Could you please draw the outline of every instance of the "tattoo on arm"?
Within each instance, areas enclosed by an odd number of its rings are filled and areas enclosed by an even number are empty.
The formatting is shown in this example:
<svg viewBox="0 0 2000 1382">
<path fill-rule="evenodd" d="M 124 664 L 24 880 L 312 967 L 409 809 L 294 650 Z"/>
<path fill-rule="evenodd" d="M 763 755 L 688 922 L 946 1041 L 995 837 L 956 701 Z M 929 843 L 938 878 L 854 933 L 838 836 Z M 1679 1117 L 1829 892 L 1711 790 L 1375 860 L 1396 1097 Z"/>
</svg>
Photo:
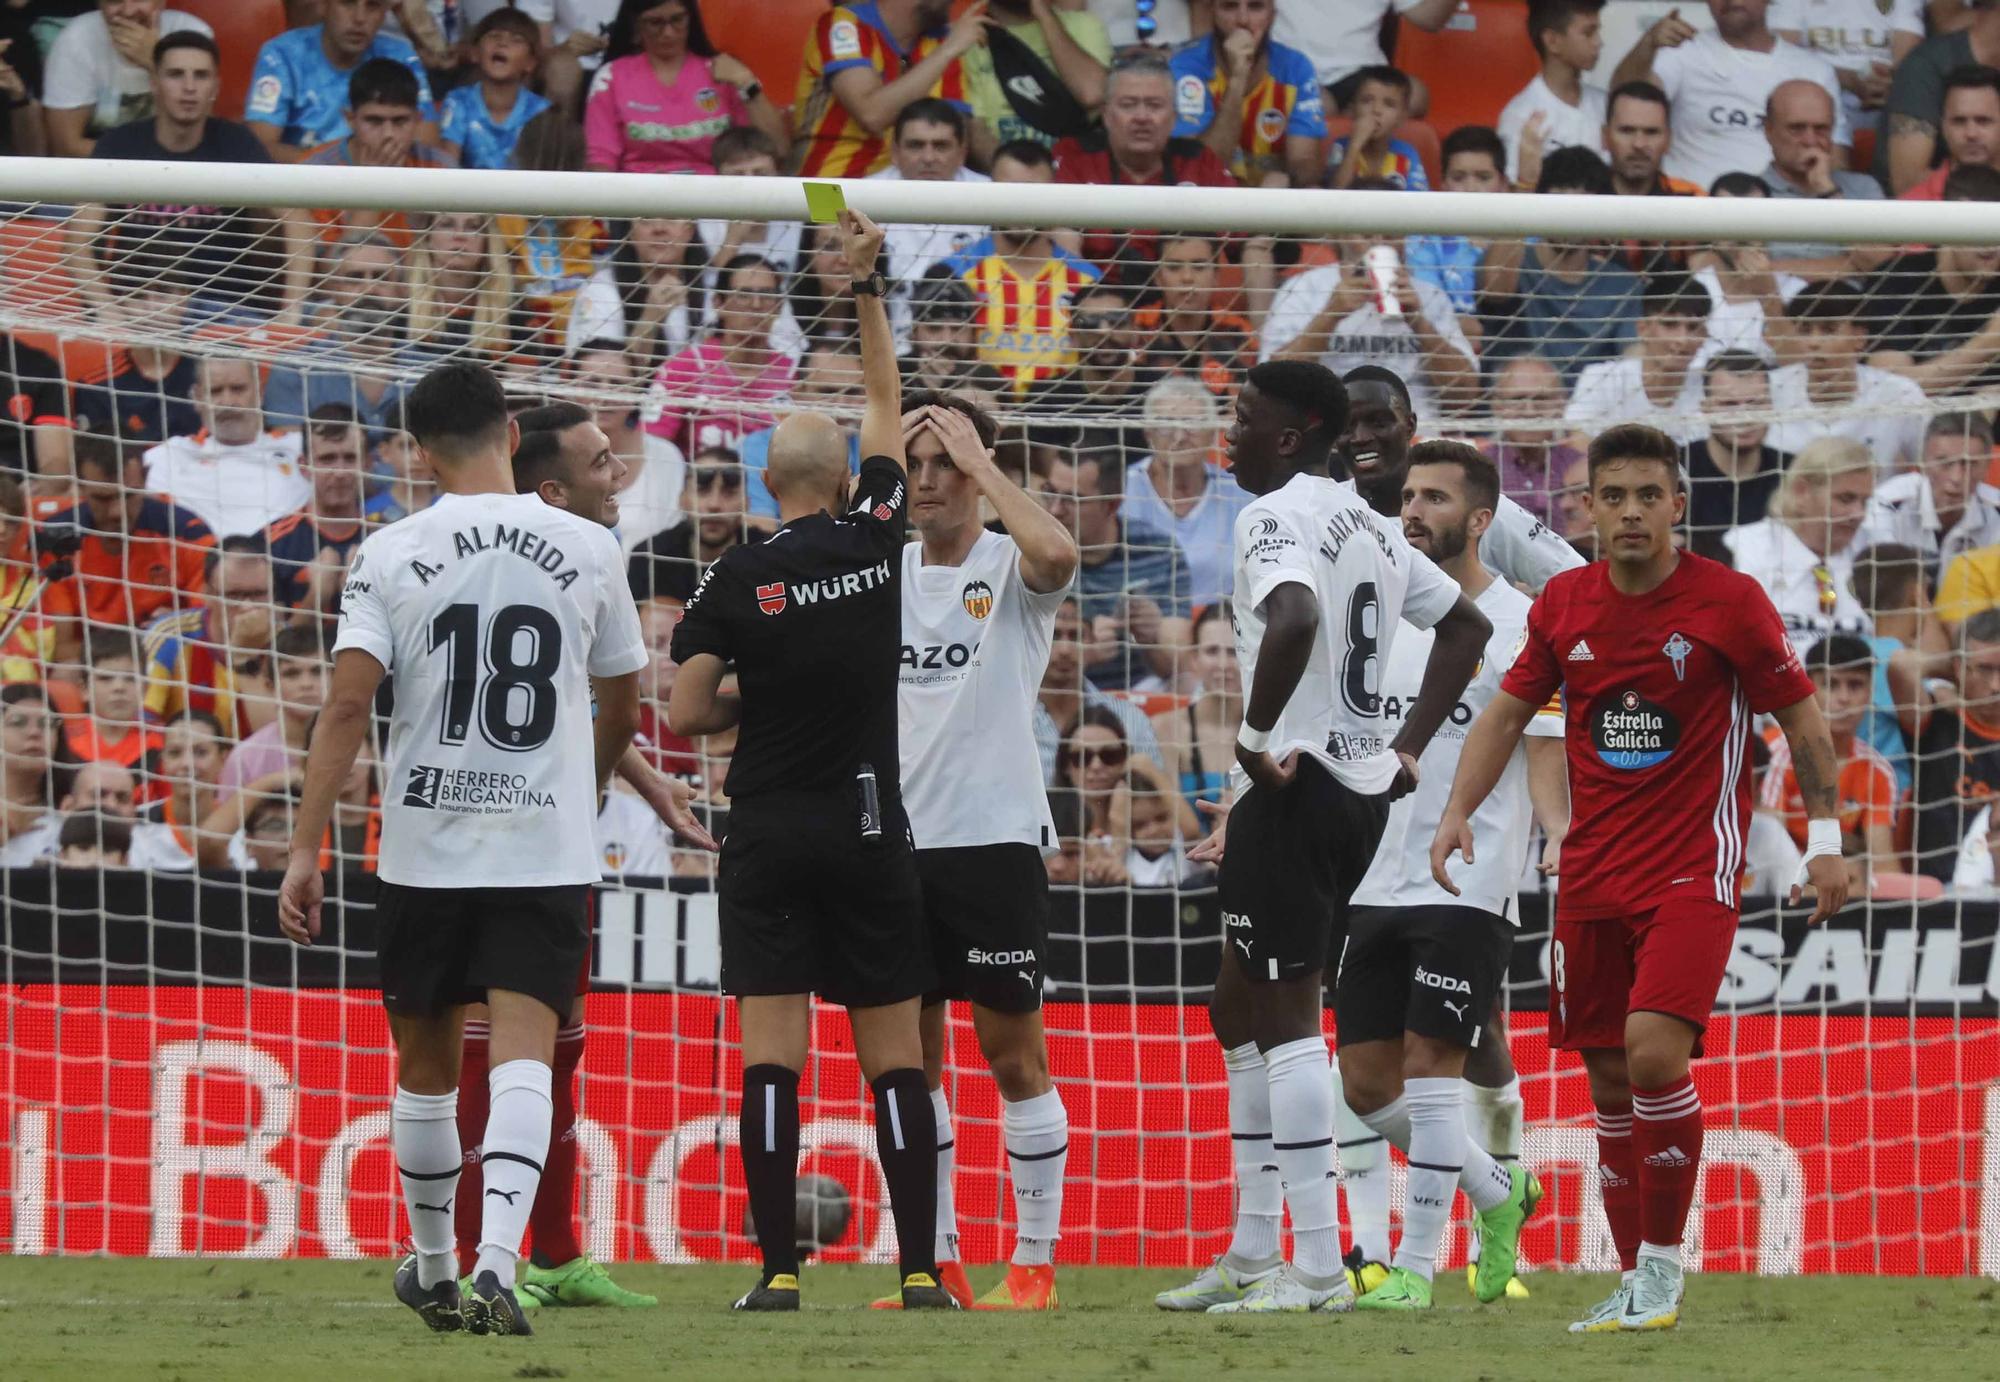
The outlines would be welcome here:
<svg viewBox="0 0 2000 1382">
<path fill-rule="evenodd" d="M 1919 117 L 1903 114 L 1892 114 L 1889 119 L 1889 130 L 1891 137 L 1910 135 L 1933 139 L 1937 136 L 1937 128 L 1934 124 Z"/>
<path fill-rule="evenodd" d="M 1823 736 L 1800 735 L 1790 743 L 1794 772 L 1808 816 L 1814 818 L 1834 818 L 1838 813 L 1838 780 L 1839 768 L 1830 740 Z"/>
</svg>

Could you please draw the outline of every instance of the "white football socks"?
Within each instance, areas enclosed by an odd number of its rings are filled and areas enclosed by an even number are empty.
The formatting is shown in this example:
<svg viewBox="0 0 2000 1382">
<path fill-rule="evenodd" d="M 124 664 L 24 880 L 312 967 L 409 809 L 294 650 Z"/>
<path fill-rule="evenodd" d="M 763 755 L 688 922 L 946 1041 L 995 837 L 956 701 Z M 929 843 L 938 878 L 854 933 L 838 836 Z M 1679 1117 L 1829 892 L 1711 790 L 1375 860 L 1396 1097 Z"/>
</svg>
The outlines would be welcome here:
<svg viewBox="0 0 2000 1382">
<path fill-rule="evenodd" d="M 1417 1272 L 1428 1280 L 1434 1276 L 1437 1253 L 1462 1174 L 1467 1143 L 1464 1107 L 1457 1077 L 1406 1079 L 1403 1099 L 1411 1123 L 1402 1234 L 1393 1265 Z"/>
<path fill-rule="evenodd" d="M 514 1287 L 516 1266 L 551 1137 L 553 1074 L 550 1066 L 531 1059 L 517 1059 L 494 1067 L 489 1074 L 490 1112 L 481 1155 L 483 1186 L 482 1227 L 474 1275 L 493 1270 L 503 1287 Z"/>
<path fill-rule="evenodd" d="M 1386 1141 L 1346 1103 L 1337 1062 L 1332 1069 L 1332 1087 L 1334 1092 L 1336 1143 L 1351 1238 L 1364 1260 L 1388 1264 L 1390 1257 L 1390 1169 Z"/>
<path fill-rule="evenodd" d="M 1238 1195 L 1234 1230 L 1227 1254 L 1241 1264 L 1264 1262 L 1279 1255 L 1284 1193 L 1272 1147 L 1269 1077 L 1263 1054 L 1252 1041 L 1223 1052 L 1228 1091 L 1229 1126 Z"/>
<path fill-rule="evenodd" d="M 937 1263 L 958 1262 L 958 1232 L 953 1181 L 955 1162 L 955 1139 L 950 1107 L 943 1087 L 930 1090 L 936 1130 L 937 1154 L 936 1202 L 934 1237 L 934 1253 Z"/>
<path fill-rule="evenodd" d="M 1338 1184 L 1333 1134 L 1333 1102 L 1326 1039 L 1316 1034 L 1275 1048 L 1266 1054 L 1272 1126 L 1272 1145 L 1282 1178 L 1284 1200 L 1290 1214 L 1294 1235 L 1294 1265 L 1304 1275 L 1323 1279 L 1338 1275 L 1342 1269 L 1338 1223 Z"/>
<path fill-rule="evenodd" d="M 437 1095 L 416 1094 L 398 1086 L 392 1105 L 392 1145 L 398 1168 L 421 1285 L 427 1289 L 457 1276 L 453 1207 L 463 1163 L 457 1128 L 457 1090 Z"/>
<path fill-rule="evenodd" d="M 1489 1088 L 1466 1081 L 1463 1088 L 1468 1138 L 1502 1164 L 1520 1162 L 1523 1148 L 1523 1104 L 1517 1074 L 1501 1087 Z M 1477 1233 L 1467 1233 L 1467 1261 L 1476 1262 L 1480 1253 Z"/>
<path fill-rule="evenodd" d="M 1458 1182 L 1476 1209 L 1483 1211 L 1497 1206 L 1510 1197 L 1512 1186 L 1508 1172 L 1468 1138 L 1466 1142 L 1465 1163 Z M 1366 1124 L 1382 1134 L 1393 1145 L 1409 1155 L 1411 1132 L 1411 1121 L 1406 1094 L 1377 1110 L 1360 1116 Z"/>
<path fill-rule="evenodd" d="M 1002 1130 L 1009 1161 L 1014 1200 L 1017 1236 L 1011 1262 L 1023 1266 L 1049 1266 L 1060 1228 L 1069 1134 L 1067 1112 L 1059 1093 L 1052 1088 L 1041 1095 L 1020 1101 L 1003 1103 Z"/>
</svg>

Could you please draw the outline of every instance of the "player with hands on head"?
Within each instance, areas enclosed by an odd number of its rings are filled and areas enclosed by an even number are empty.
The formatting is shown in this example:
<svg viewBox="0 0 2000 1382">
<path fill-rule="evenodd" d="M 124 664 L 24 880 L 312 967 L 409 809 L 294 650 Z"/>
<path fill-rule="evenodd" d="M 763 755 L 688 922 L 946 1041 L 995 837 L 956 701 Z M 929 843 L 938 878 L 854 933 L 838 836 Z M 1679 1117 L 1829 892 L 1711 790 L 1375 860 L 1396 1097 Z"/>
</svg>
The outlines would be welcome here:
<svg viewBox="0 0 2000 1382">
<path fill-rule="evenodd" d="M 608 529 L 516 492 L 510 458 L 519 436 L 497 377 L 482 365 L 460 361 L 429 371 L 404 400 L 406 424 L 443 491 L 435 504 L 366 538 L 348 570 L 330 688 L 314 729 L 278 911 L 283 932 L 302 945 L 319 935 L 323 886 L 318 857 L 337 797 L 372 726 L 375 695 L 386 676 L 395 687 L 378 869 L 378 946 L 382 993 L 398 1058 L 391 1135 L 415 1248 L 396 1271 L 395 1294 L 437 1331 L 531 1334 L 515 1289 L 518 1255 L 549 1149 L 554 1095 L 552 1069 L 559 1021 L 570 1012 L 589 941 L 588 898 L 601 870 L 591 825 L 600 791 L 638 724 L 638 673 L 649 660 L 618 544 Z M 490 1110 L 482 1137 L 481 1233 L 470 1293 L 460 1293 L 451 1211 L 462 1169 L 457 1093 L 465 1005 L 482 1000 L 490 1008 Z"/>
<path fill-rule="evenodd" d="M 1570 1327 L 1575 1332 L 1664 1329 L 1677 1324 L 1682 1293 L 1681 1243 L 1701 1168 L 1702 1112 L 1689 1071 L 1734 946 L 1751 803 L 1745 753 L 1754 715 L 1772 714 L 1785 735 L 1810 819 L 1802 882 L 1816 892 L 1815 925 L 1844 906 L 1849 885 L 1840 845 L 1837 758 L 1811 683 L 1768 596 L 1755 580 L 1673 544 L 1688 499 L 1673 440 L 1649 426 L 1621 425 L 1597 435 L 1589 449 L 1589 507 L 1606 560 L 1552 578 L 1530 612 L 1524 649 L 1467 736 L 1448 804 L 1430 848 L 1431 875 L 1448 894 L 1461 893 L 1452 871 L 1479 863 L 1471 820 L 1505 772 L 1525 727 L 1559 689 L 1563 696 L 1572 809 L 1552 937 L 1549 1044 L 1582 1055 L 1596 1112 L 1603 1202 L 1625 1275 L 1614 1294 Z"/>
<path fill-rule="evenodd" d="M 922 1009 L 923 1052 L 938 1141 L 936 1244 L 940 1282 L 971 1309 L 1040 1310 L 1058 1305 L 1052 1255 L 1060 1227 L 1068 1136 L 1068 1115 L 1050 1076 L 1041 1004 L 1050 923 L 1043 851 L 1056 839 L 1035 740 L 1034 714 L 1058 613 L 1078 567 L 1079 551 L 1066 526 L 1002 472 L 993 459 L 994 422 L 977 404 L 959 395 L 922 392 L 907 398 L 903 420 L 913 523 L 922 539 L 902 550 L 902 647 L 898 703 L 903 791 L 915 841 L 925 921 L 939 976 Z M 969 999 L 976 1038 L 1002 1096 L 1001 1129 L 1013 1183 L 1017 1233 L 1007 1276 L 976 1302 L 959 1259 L 952 1176 L 955 1135 L 943 1082 L 949 1002 Z M 998 532 L 982 523 L 982 498 L 998 518 Z"/>
<path fill-rule="evenodd" d="M 1355 1295 L 1343 1269 L 1338 1223 L 1331 1071 L 1321 1021 L 1324 965 L 1344 937 L 1350 897 L 1369 867 L 1394 798 L 1415 786 L 1417 759 L 1466 689 L 1492 629 L 1453 581 L 1328 470 L 1347 420 L 1348 396 L 1338 377 L 1318 363 L 1285 360 L 1253 367 L 1238 396 L 1228 442 L 1234 476 L 1256 498 L 1236 517 L 1233 597 L 1239 664 L 1249 687 L 1219 880 L 1224 952 L 1211 1003 L 1211 1026 L 1224 1050 L 1240 1196 L 1237 1226 L 1229 1250 L 1192 1283 L 1155 1298 L 1162 1309 L 1257 1313 L 1345 1310 Z M 1416 700 L 1393 738 L 1384 719 L 1378 671 L 1404 621 L 1437 633 Z M 1286 1264 L 1279 1252 L 1279 1222 L 1289 1206 L 1297 1260 Z"/>
</svg>

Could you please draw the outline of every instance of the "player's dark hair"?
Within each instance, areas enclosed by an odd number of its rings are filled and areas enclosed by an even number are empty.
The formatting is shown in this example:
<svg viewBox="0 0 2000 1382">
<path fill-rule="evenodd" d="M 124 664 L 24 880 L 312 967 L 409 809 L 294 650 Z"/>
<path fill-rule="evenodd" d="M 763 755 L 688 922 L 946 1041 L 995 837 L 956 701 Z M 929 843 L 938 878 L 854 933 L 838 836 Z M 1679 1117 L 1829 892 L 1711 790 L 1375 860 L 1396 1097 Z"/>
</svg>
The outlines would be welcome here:
<svg viewBox="0 0 2000 1382">
<path fill-rule="evenodd" d="M 1260 394 L 1293 410 L 1307 425 L 1304 431 L 1311 440 L 1310 459 L 1318 460 L 1328 455 L 1348 426 L 1349 403 L 1346 387 L 1339 376 L 1315 361 L 1276 359 L 1254 365 L 1246 376 L 1248 382 L 1256 386 Z"/>
<path fill-rule="evenodd" d="M 726 164 L 748 156 L 763 155 L 778 163 L 783 162 L 783 152 L 771 136 L 759 128 L 745 125 L 729 127 L 715 137 L 711 146 L 711 164 L 718 172 Z"/>
<path fill-rule="evenodd" d="M 1647 276 L 1643 285 L 1640 305 L 1642 317 L 1672 317 L 1704 321 L 1710 313 L 1710 302 L 1708 294 L 1693 277 L 1683 270 L 1668 268 Z"/>
<path fill-rule="evenodd" d="M 1657 105 L 1665 117 L 1671 114 L 1671 104 L 1664 90 L 1653 82 L 1641 79 L 1622 83 L 1612 89 L 1607 98 L 1607 123 L 1610 123 L 1610 114 L 1620 99 L 1630 99 Z"/>
<path fill-rule="evenodd" d="M 1035 140 L 1023 138 L 1007 141 L 998 146 L 992 153 L 989 165 L 996 164 L 1002 159 L 1009 159 L 1030 168 L 1053 167 L 1054 160 L 1051 148 Z"/>
<path fill-rule="evenodd" d="M 1768 199 L 1771 195 L 1769 187 L 1755 174 L 1739 171 L 1730 171 L 1716 178 L 1709 187 L 1709 195 L 1717 197 Z"/>
<path fill-rule="evenodd" d="M 567 429 L 541 428 L 530 430 L 524 427 L 511 461 L 515 490 L 522 495 L 536 493 L 545 481 L 561 480 L 562 434 Z"/>
<path fill-rule="evenodd" d="M 515 420 L 524 434 L 541 431 L 562 431 L 591 422 L 594 416 L 591 411 L 573 402 L 555 401 L 527 408 L 516 415 Z"/>
<path fill-rule="evenodd" d="M 2000 201 L 2000 171 L 1988 166 L 1967 164 L 1954 168 L 1948 173 L 1941 192 L 1941 199 L 1945 201 L 1976 201 L 1987 202 Z"/>
<path fill-rule="evenodd" d="M 541 42 L 540 31 L 534 20 L 511 4 L 489 13 L 477 23 L 470 36 L 470 42 L 475 43 L 494 32 L 508 32 L 524 39 L 532 50 L 539 51 Z"/>
<path fill-rule="evenodd" d="M 1916 549 L 1903 544 L 1883 543 L 1869 546 L 1856 557 L 1851 579 L 1852 590 L 1860 604 L 1871 616 L 1915 608 L 1915 593 L 1928 577 L 1923 555 Z"/>
<path fill-rule="evenodd" d="M 1507 162 L 1505 145 L 1495 129 L 1482 125 L 1462 125 L 1450 132 L 1441 143 L 1440 150 L 1441 168 L 1448 172 L 1452 158 L 1462 154 L 1482 154 L 1487 156 L 1502 175 L 1506 174 Z"/>
<path fill-rule="evenodd" d="M 1685 481 L 1676 444 L 1668 435 L 1653 427 L 1634 423 L 1616 425 L 1596 435 L 1590 442 L 1587 454 L 1588 473 L 1593 486 L 1597 471 L 1606 465 L 1635 461 L 1660 463 L 1671 473 L 1674 493 L 1684 492 Z"/>
<path fill-rule="evenodd" d="M 912 390 L 903 395 L 901 406 L 905 414 L 927 407 L 939 407 L 959 413 L 971 421 L 983 445 L 991 451 L 997 443 L 997 423 L 986 409 L 973 400 L 959 393 L 926 389 Z"/>
<path fill-rule="evenodd" d="M 1960 629 L 1959 647 L 1962 652 L 1969 643 L 2000 644 L 2000 608 L 1988 608 L 1976 612 L 1968 617 Z"/>
<path fill-rule="evenodd" d="M 1343 387 L 1351 393 L 1353 386 L 1364 383 L 1377 383 L 1387 388 L 1406 417 L 1415 419 L 1412 397 L 1405 379 L 1394 371 L 1384 366 L 1372 364 L 1363 364 L 1352 369 L 1342 376 Z"/>
<path fill-rule="evenodd" d="M 893 139 L 899 141 L 907 126 L 918 122 L 943 125 L 952 129 L 959 143 L 966 144 L 969 134 L 969 123 L 966 114 L 948 101 L 934 97 L 921 97 L 908 103 L 898 112 L 893 125 Z"/>
<path fill-rule="evenodd" d="M 1806 671 L 1822 673 L 1844 668 L 1857 667 L 1873 668 L 1874 652 L 1866 641 L 1852 634 L 1832 633 L 1821 639 L 1811 647 L 1805 659 Z"/>
<path fill-rule="evenodd" d="M 1432 440 L 1415 444 L 1409 455 L 1409 466 L 1441 464 L 1457 466 L 1461 472 L 1466 497 L 1472 508 L 1497 509 L 1500 495 L 1500 481 L 1496 465 L 1474 446 L 1460 441 Z"/>
<path fill-rule="evenodd" d="M 638 20 L 641 15 L 673 0 L 623 0 L 606 33 L 607 47 L 605 58 L 606 63 L 642 51 L 638 36 Z M 696 0 L 678 0 L 688 13 L 687 51 L 702 57 L 714 57 L 718 52 L 707 32 Z"/>
<path fill-rule="evenodd" d="M 1543 36 L 1548 31 L 1563 32 L 1577 17 L 1598 15 L 1608 0 L 1529 0 L 1526 21 L 1528 37 L 1538 57 L 1547 57 Z"/>
<path fill-rule="evenodd" d="M 400 62 L 385 58 L 374 58 L 364 62 L 355 70 L 348 83 L 348 109 L 357 112 L 364 104 L 371 104 L 418 109 L 421 104 L 421 90 L 416 76 Z"/>
<path fill-rule="evenodd" d="M 165 57 L 172 52 L 185 49 L 202 51 L 208 54 L 220 69 L 221 55 L 219 46 L 209 34 L 196 30 L 179 30 L 159 38 L 152 49 L 151 62 L 153 70 L 157 71 Z"/>
<path fill-rule="evenodd" d="M 433 368 L 421 378 L 403 399 L 404 426 L 422 448 L 449 461 L 460 460 L 479 446 L 491 446 L 506 429 L 509 413 L 507 398 L 498 378 L 488 367 L 473 361 L 453 361 Z"/>
<path fill-rule="evenodd" d="M 1566 146 L 1548 155 L 1545 159 L 1535 187 L 1536 193 L 1547 193 L 1558 190 L 1591 195 L 1610 195 L 1614 190 L 1610 166 L 1595 151 L 1581 146 Z"/>
</svg>

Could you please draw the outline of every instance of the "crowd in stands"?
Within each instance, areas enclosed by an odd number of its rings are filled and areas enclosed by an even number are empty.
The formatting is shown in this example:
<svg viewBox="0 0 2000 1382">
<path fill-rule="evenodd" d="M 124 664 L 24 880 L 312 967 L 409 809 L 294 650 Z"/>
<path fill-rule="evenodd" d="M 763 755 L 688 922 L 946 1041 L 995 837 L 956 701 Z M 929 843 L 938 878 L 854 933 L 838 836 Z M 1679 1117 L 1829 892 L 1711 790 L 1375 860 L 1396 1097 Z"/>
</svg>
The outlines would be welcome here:
<svg viewBox="0 0 2000 1382">
<path fill-rule="evenodd" d="M 1223 798 L 1243 699 L 1229 620 L 1231 525 L 1245 502 L 1218 444 L 1245 367 L 1271 357 L 1387 367 L 1407 391 L 1401 422 L 1488 448 L 1511 499 L 1591 556 L 1583 442 L 1612 422 L 1654 421 L 1684 448 L 1690 548 L 1754 574 L 1774 597 L 1820 688 L 1841 754 L 1848 849 L 1859 877 L 1919 874 L 1946 885 L 1992 887 L 2000 838 L 1987 809 L 2000 787 L 2000 502 L 1989 397 L 2000 380 L 2000 249 L 1817 241 L 1803 216 L 1797 242 L 1214 234 L 948 224 L 891 226 L 882 259 L 909 387 L 969 391 L 1003 419 L 1000 461 L 1073 530 L 1084 556 L 1041 686 L 1037 738 L 1063 844 L 1051 877 L 1088 886 L 1191 886 L 1199 803 Z M 244 208 L 195 203 L 78 206 L 14 217 L 10 252 L 38 236 L 41 269 L 0 291 L 0 863 L 167 869 L 278 867 L 347 565 L 364 534 L 432 501 L 432 481 L 400 421 L 401 394 L 428 363 L 472 355 L 502 370 L 526 408 L 555 397 L 586 401 L 627 474 L 618 527 L 651 642 L 646 751 L 721 818 L 730 736 L 687 743 L 665 727 L 673 622 L 710 561 L 777 526 L 762 478 L 774 423 L 793 407 L 851 410 L 861 392 L 848 268 L 812 223 Z M 57 157 L 437 169 L 466 169 L 1374 191 L 2000 202 L 2000 0 L 1709 0 L 1660 17 L 1621 54 L 1603 52 L 1604 0 L 1529 0 L 1484 42 L 1534 54 L 1539 73 L 1480 123 L 1431 125 L 1431 87 L 1391 62 L 1399 34 L 1451 25 L 1458 0 L 874 0 L 826 7 L 785 83 L 771 85 L 709 37 L 716 12 L 748 0 L 292 0 L 293 27 L 260 45 L 241 100 L 221 108 L 227 34 L 164 0 L 76 0 L 0 11 L 0 147 Z M 703 875 L 634 798 L 612 794 L 601 823 L 609 873 Z M 365 756 L 343 796 L 327 859 L 367 866 L 383 784 Z M 1759 811 L 1803 841 L 1804 810 L 1780 740 L 1756 748 Z"/>
</svg>

